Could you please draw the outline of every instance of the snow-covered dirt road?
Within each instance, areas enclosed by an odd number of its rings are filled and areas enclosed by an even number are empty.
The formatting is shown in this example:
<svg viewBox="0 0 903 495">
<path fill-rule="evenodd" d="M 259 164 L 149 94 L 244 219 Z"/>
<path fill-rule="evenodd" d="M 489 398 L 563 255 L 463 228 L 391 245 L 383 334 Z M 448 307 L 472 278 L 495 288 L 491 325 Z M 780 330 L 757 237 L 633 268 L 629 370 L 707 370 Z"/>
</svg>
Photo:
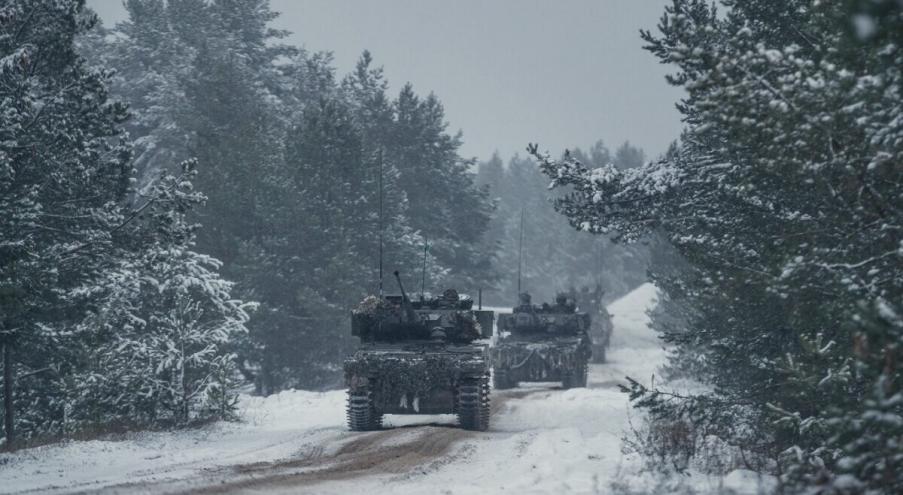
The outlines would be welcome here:
<svg viewBox="0 0 903 495">
<path fill-rule="evenodd" d="M 243 423 L 219 423 L 196 431 L 133 434 L 123 439 L 74 442 L 31 449 L 0 458 L 0 493 L 56 492 L 149 493 L 305 493 L 344 494 L 349 492 L 482 494 L 487 493 L 606 493 L 612 479 L 639 471 L 640 459 L 621 452 L 621 441 L 630 413 L 627 397 L 616 388 L 626 375 L 647 383 L 666 357 L 657 338 L 648 328 L 645 311 L 655 303 L 655 287 L 645 284 L 609 307 L 615 326 L 607 364 L 593 365 L 587 389 L 562 390 L 553 383 L 493 393 L 493 415 L 489 432 L 470 432 L 454 428 L 454 416 L 389 416 L 384 431 L 352 434 L 344 428 L 344 391 L 320 393 L 290 391 L 266 398 L 242 397 Z"/>
</svg>

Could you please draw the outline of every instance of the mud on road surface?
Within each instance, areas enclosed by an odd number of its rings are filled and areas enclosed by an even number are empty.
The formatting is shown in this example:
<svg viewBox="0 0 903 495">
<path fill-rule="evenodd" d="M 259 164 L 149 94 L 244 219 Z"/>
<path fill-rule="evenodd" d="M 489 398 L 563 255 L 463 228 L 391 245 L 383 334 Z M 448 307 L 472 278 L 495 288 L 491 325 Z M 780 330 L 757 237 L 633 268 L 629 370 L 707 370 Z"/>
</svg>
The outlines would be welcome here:
<svg viewBox="0 0 903 495">
<path fill-rule="evenodd" d="M 378 475 L 393 475 L 404 478 L 413 474 L 425 474 L 468 454 L 467 440 L 506 433 L 466 431 L 453 424 L 430 423 L 386 428 L 380 431 L 361 433 L 342 432 L 332 438 L 301 446 L 297 455 L 277 461 L 243 464 L 203 471 L 193 478 L 181 478 L 177 480 L 148 481 L 110 486 L 93 493 L 115 494 L 122 493 L 164 493 L 209 494 L 234 493 L 297 489 L 323 482 L 346 480 L 358 477 Z M 496 417 L 509 401 L 526 397 L 545 389 L 494 391 L 491 402 L 492 417 Z"/>
</svg>

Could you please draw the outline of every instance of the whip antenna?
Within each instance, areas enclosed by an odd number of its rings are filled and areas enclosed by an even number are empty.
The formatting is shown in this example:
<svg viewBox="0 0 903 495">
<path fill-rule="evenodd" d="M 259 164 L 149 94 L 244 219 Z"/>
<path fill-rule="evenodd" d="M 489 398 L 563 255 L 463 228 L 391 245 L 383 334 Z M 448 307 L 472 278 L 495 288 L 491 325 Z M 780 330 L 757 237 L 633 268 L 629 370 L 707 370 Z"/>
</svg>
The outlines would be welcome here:
<svg viewBox="0 0 903 495">
<path fill-rule="evenodd" d="M 422 302 L 424 300 L 425 280 L 426 267 L 427 263 L 428 239 L 427 235 L 424 238 L 423 260 L 422 263 L 422 272 L 421 289 L 420 298 Z"/>
<path fill-rule="evenodd" d="M 520 237 L 519 241 L 518 262 L 518 272 L 517 291 L 519 296 L 521 292 L 522 270 L 522 251 L 523 247 L 524 227 L 524 209 L 523 206 L 521 211 L 520 226 Z"/>
<path fill-rule="evenodd" d="M 602 272 L 604 264 L 604 239 L 600 236 L 598 240 L 597 264 L 596 277 L 596 284 L 601 286 L 602 280 Z"/>
<path fill-rule="evenodd" d="M 383 263 L 383 150 L 380 148 L 378 155 L 378 240 L 379 244 L 378 249 L 378 269 L 379 283 L 378 290 L 380 299 L 383 295 Z"/>
</svg>

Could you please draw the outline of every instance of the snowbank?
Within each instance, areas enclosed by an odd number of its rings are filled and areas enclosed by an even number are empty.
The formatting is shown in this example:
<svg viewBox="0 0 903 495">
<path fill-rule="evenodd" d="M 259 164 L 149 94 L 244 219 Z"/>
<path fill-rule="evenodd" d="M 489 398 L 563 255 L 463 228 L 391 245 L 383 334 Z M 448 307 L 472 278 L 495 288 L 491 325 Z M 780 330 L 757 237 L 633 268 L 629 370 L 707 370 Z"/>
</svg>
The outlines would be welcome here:
<svg viewBox="0 0 903 495">
<path fill-rule="evenodd" d="M 299 391 L 288 391 L 265 398 L 242 395 L 240 405 L 243 421 L 239 423 L 218 423 L 195 430 L 135 433 L 108 440 L 74 441 L 34 448 L 0 456 L 0 494 L 34 490 L 43 492 L 54 491 L 94 490 L 108 485 L 179 478 L 203 469 L 242 463 L 283 458 L 294 454 L 300 446 L 343 429 L 345 394 L 341 391 L 318 393 Z"/>
</svg>

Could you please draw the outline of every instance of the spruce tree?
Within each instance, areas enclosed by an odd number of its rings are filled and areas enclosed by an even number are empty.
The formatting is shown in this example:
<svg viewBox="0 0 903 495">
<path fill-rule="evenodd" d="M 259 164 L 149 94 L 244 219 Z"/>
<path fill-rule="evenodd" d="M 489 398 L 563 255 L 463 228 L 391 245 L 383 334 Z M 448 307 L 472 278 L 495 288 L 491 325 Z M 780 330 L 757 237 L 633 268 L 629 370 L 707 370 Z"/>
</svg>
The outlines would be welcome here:
<svg viewBox="0 0 903 495">
<path fill-rule="evenodd" d="M 192 156 L 198 158 L 196 185 L 208 198 L 189 215 L 206 226 L 197 233 L 197 249 L 223 261 L 223 274 L 235 283 L 236 294 L 262 303 L 248 322 L 249 334 L 235 343 L 242 373 L 265 394 L 287 387 L 322 387 L 339 385 L 338 363 L 349 347 L 347 310 L 364 294 L 376 292 L 378 170 L 383 172 L 385 263 L 413 276 L 420 271 L 423 243 L 429 238 L 429 291 L 448 284 L 491 277 L 491 268 L 476 247 L 481 242 L 491 204 L 474 184 L 468 162 L 458 156 L 459 139 L 446 133 L 442 107 L 435 97 L 420 98 L 410 89 L 396 101 L 387 95 L 388 83 L 367 52 L 353 73 L 337 82 L 329 54 L 312 54 L 280 43 L 287 33 L 271 28 L 275 15 L 267 1 L 128 0 L 129 20 L 83 41 L 83 50 L 117 69 L 114 89 L 138 114 L 130 132 L 137 136 L 139 191 L 150 191 L 164 169 L 174 173 L 173 164 Z M 418 184 L 428 185 L 437 195 L 428 198 Z"/>
<path fill-rule="evenodd" d="M 121 141 L 119 124 L 126 119 L 125 107 L 108 99 L 105 71 L 90 70 L 74 50 L 74 38 L 97 21 L 83 10 L 83 1 L 12 1 L 0 6 L 0 98 L 4 110 L 0 119 L 0 223 L 0 278 L 4 287 L 2 342 L 8 356 L 6 377 L 11 377 L 12 401 L 7 403 L 7 438 L 13 438 L 15 427 L 23 428 L 23 437 L 53 428 L 63 420 L 62 387 L 77 349 L 70 348 L 67 327 L 79 319 L 86 297 L 78 290 L 83 279 L 99 275 L 104 254 L 111 248 L 113 230 L 125 220 L 116 205 L 126 194 L 130 178 L 129 147 Z"/>
<path fill-rule="evenodd" d="M 662 229 L 690 266 L 663 287 L 685 303 L 686 329 L 668 335 L 681 357 L 694 357 L 698 373 L 713 386 L 713 392 L 668 408 L 656 392 L 634 387 L 633 396 L 657 415 L 684 413 L 702 429 L 715 428 L 725 441 L 769 459 L 792 491 L 813 484 L 825 492 L 899 491 L 902 458 L 893 454 L 900 417 L 899 323 L 901 286 L 899 255 L 901 122 L 900 7 L 892 2 L 724 2 L 728 10 L 721 15 L 707 1 L 679 0 L 667 7 L 656 34 L 642 33 L 652 53 L 678 70 L 667 79 L 688 92 L 679 107 L 688 126 L 678 149 L 664 159 L 635 170 L 589 169 L 571 157 L 556 161 L 532 148 L 555 183 L 574 190 L 558 206 L 575 224 L 613 231 L 625 239 L 636 239 L 653 229 Z M 746 429 L 730 428 L 738 413 L 744 418 Z"/>
<path fill-rule="evenodd" d="M 3 291 L 2 339 L 7 361 L 4 390 L 7 443 L 19 428 L 23 440 L 40 435 L 68 433 L 81 428 L 104 429 L 115 423 L 150 425 L 162 418 L 140 407 L 148 388 L 131 388 L 128 381 L 115 379 L 123 373 L 135 376 L 130 366 L 138 350 L 129 344 L 149 337 L 145 330 L 158 328 L 156 322 L 165 321 L 186 304 L 204 312 L 170 325 L 170 335 L 193 325 L 204 325 L 192 337 L 191 345 L 158 344 L 152 365 L 160 373 L 168 363 L 180 362 L 179 422 L 195 416 L 201 401 L 192 402 L 202 388 L 228 401 L 234 393 L 229 372 L 231 357 L 215 343 L 223 341 L 223 328 L 241 332 L 244 312 L 229 294 L 229 285 L 216 274 L 217 261 L 191 252 L 194 226 L 183 222 L 190 205 L 199 201 L 188 175 L 166 176 L 159 188 L 145 194 L 135 193 L 130 144 L 121 129 L 128 116 L 125 106 L 109 98 L 109 71 L 94 68 L 76 52 L 76 37 L 92 28 L 97 21 L 80 0 L 6 3 L 0 10 L 1 98 L 5 110 L 0 118 L 0 209 L 2 221 L 0 275 Z M 180 279 L 200 281 L 192 298 L 166 296 Z M 160 273 L 154 290 L 132 291 Z M 193 377 L 194 370 L 211 377 L 210 365 L 200 363 L 215 363 L 217 380 Z M 144 412 L 133 417 L 136 404 Z"/>
<path fill-rule="evenodd" d="M 554 210 L 553 201 L 560 196 L 559 191 L 549 191 L 547 179 L 543 176 L 535 160 L 515 155 L 505 167 L 497 155 L 478 166 L 477 183 L 488 188 L 489 196 L 493 200 L 495 209 L 484 242 L 486 252 L 493 253 L 493 263 L 502 275 L 487 296 L 495 305 L 513 304 L 517 296 L 518 256 L 522 254 L 522 289 L 530 292 L 536 301 L 552 301 L 556 293 L 583 290 L 596 290 L 597 285 L 605 292 L 604 301 L 610 301 L 624 294 L 644 281 L 649 257 L 648 246 L 615 244 L 605 237 L 576 231 L 568 225 L 567 219 Z M 573 153 L 601 166 L 612 164 L 608 149 L 598 140 L 587 153 L 576 147 Z M 524 241 L 522 250 L 520 238 L 522 210 L 524 214 Z"/>
</svg>

